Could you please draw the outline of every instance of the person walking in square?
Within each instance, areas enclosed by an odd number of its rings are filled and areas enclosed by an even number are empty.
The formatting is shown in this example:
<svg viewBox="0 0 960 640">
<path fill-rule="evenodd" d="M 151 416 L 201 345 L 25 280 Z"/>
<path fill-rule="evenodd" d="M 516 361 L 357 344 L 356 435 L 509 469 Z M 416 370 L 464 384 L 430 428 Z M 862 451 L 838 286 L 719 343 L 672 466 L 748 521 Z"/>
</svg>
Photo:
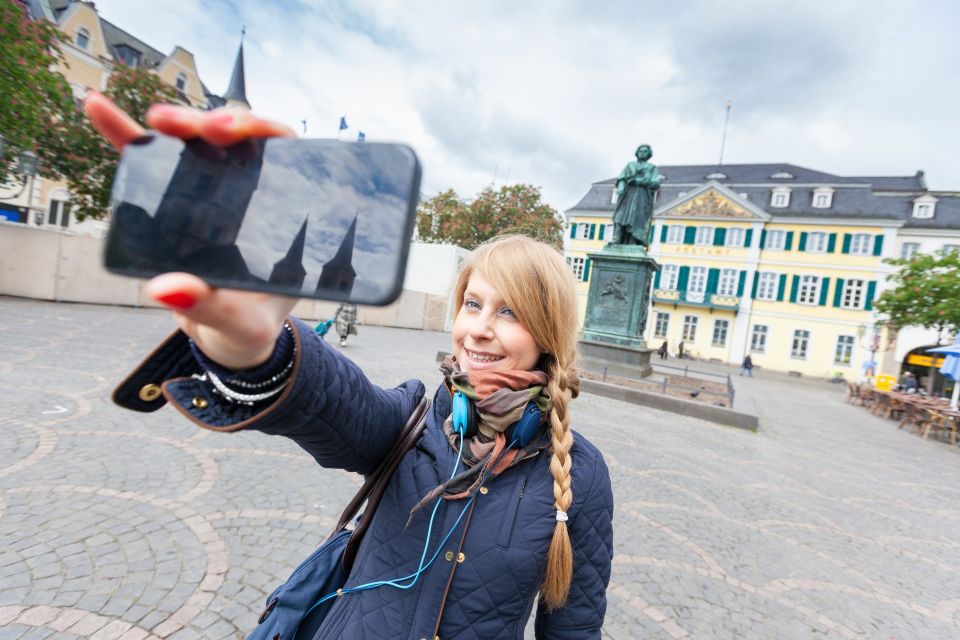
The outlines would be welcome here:
<svg viewBox="0 0 960 640">
<path fill-rule="evenodd" d="M 357 335 L 356 325 L 357 311 L 357 305 L 350 303 L 341 303 L 336 310 L 334 318 L 338 335 L 339 335 L 341 347 L 345 346 L 348 335 Z"/>
<path fill-rule="evenodd" d="M 668 344 L 666 340 L 664 340 L 657 352 L 661 360 L 664 360 L 668 358 Z"/>
<path fill-rule="evenodd" d="M 743 360 L 741 369 L 739 375 L 743 376 L 745 372 L 748 376 L 752 378 L 753 361 L 750 354 L 748 353 Z"/>
</svg>

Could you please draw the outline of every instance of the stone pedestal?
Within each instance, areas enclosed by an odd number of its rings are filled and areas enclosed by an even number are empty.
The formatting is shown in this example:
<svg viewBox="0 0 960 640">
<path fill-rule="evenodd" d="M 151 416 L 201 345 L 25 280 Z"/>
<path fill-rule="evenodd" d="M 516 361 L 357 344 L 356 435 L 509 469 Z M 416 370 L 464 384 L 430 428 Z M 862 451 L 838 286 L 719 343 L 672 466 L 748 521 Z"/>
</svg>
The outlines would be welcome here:
<svg viewBox="0 0 960 640">
<path fill-rule="evenodd" d="M 605 368 L 610 373 L 646 378 L 651 373 L 650 356 L 653 350 L 648 348 L 643 337 L 649 307 L 652 278 L 659 266 L 640 245 L 607 244 L 602 251 L 588 254 L 591 262 L 591 280 L 583 330 L 580 343 L 581 355 L 587 368 Z"/>
</svg>

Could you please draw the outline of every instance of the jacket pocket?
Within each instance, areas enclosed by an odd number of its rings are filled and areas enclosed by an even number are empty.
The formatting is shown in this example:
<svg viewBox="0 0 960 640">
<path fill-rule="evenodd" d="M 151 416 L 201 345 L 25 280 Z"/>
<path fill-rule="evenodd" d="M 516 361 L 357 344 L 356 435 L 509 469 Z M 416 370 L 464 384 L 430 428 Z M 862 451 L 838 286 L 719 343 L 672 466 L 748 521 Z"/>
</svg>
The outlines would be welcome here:
<svg viewBox="0 0 960 640">
<path fill-rule="evenodd" d="M 505 511 L 497 544 L 503 548 L 509 548 L 512 534 L 514 528 L 517 515 L 525 487 L 527 479 L 526 475 L 521 475 L 517 480 L 513 489 Z"/>
</svg>

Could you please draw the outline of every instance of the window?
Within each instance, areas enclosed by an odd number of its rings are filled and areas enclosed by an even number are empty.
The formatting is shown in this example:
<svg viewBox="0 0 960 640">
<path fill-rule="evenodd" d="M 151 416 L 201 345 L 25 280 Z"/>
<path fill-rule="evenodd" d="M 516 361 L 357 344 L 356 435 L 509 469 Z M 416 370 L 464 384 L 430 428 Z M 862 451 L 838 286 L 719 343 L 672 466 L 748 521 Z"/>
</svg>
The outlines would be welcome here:
<svg viewBox="0 0 960 640">
<path fill-rule="evenodd" d="M 818 208 L 822 209 L 831 207 L 833 194 L 833 189 L 824 187 L 814 189 L 812 204 L 813 208 Z"/>
<path fill-rule="evenodd" d="M 68 227 L 70 215 L 69 212 L 69 204 L 64 201 L 53 199 L 50 201 L 46 223 L 50 225 L 59 225 L 63 227 Z"/>
<path fill-rule="evenodd" d="M 667 238 L 666 242 L 669 244 L 683 244 L 684 236 L 685 227 L 682 225 L 669 225 L 668 228 Z"/>
<path fill-rule="evenodd" d="M 175 82 L 176 89 L 181 92 L 185 91 L 186 84 L 187 80 L 186 76 L 183 72 L 179 72 L 176 77 Z"/>
<path fill-rule="evenodd" d="M 873 248 L 873 234 L 857 233 L 851 236 L 850 254 L 864 255 L 868 255 L 872 254 Z"/>
<path fill-rule="evenodd" d="M 717 319 L 714 323 L 712 341 L 712 345 L 718 347 L 724 347 L 726 342 L 729 324 L 729 320 Z"/>
<path fill-rule="evenodd" d="M 778 274 L 773 272 L 762 272 L 758 274 L 759 278 L 757 290 L 757 299 L 762 300 L 775 301 L 778 287 Z"/>
<path fill-rule="evenodd" d="M 576 233 L 575 238 L 581 240 L 585 240 L 589 239 L 590 224 L 586 223 L 576 223 Z"/>
<path fill-rule="evenodd" d="M 789 206 L 790 198 L 790 191 L 788 188 L 780 187 L 773 190 L 771 197 L 771 207 L 780 208 L 785 208 Z"/>
<path fill-rule="evenodd" d="M 763 353 L 765 352 L 768 329 L 768 325 L 754 325 L 751 336 L 751 342 L 750 351 L 758 353 Z"/>
<path fill-rule="evenodd" d="M 574 276 L 577 281 L 583 281 L 583 274 L 585 262 L 585 257 L 568 257 L 567 259 Z"/>
<path fill-rule="evenodd" d="M 828 247 L 829 235 L 823 232 L 812 232 L 808 234 L 805 251 L 816 253 L 825 253 Z"/>
<path fill-rule="evenodd" d="M 707 274 L 707 268 L 701 266 L 691 267 L 688 285 L 687 293 L 701 294 L 705 291 Z"/>
<path fill-rule="evenodd" d="M 772 179 L 794 179 L 794 175 L 788 172 L 784 171 L 777 171 L 769 177 Z"/>
<path fill-rule="evenodd" d="M 616 188 L 613 188 L 611 192 L 611 204 L 616 204 L 618 199 L 618 196 Z"/>
<path fill-rule="evenodd" d="M 943 247 L 943 253 L 955 253 L 960 251 L 960 245 L 950 244 L 945 244 Z"/>
<path fill-rule="evenodd" d="M 744 247 L 745 229 L 737 227 L 731 227 L 726 230 L 725 246 L 730 247 Z"/>
<path fill-rule="evenodd" d="M 86 50 L 89 44 L 89 33 L 87 29 L 82 27 L 78 29 L 76 36 L 76 43 L 79 48 Z"/>
<path fill-rule="evenodd" d="M 608 242 L 612 242 L 614 238 L 614 224 L 606 224 L 602 238 Z"/>
<path fill-rule="evenodd" d="M 784 250 L 785 246 L 786 232 L 782 230 L 772 230 L 767 232 L 765 242 L 764 248 L 770 250 Z"/>
<path fill-rule="evenodd" d="M 925 195 L 915 199 L 913 208 L 912 217 L 920 219 L 929 219 L 934 217 L 937 198 L 929 195 Z"/>
<path fill-rule="evenodd" d="M 810 336 L 809 331 L 803 330 L 794 330 L 791 352 L 791 357 L 801 359 L 806 359 L 807 355 L 809 339 Z"/>
<path fill-rule="evenodd" d="M 842 308 L 849 309 L 862 309 L 864 305 L 864 294 L 866 287 L 865 281 L 861 279 L 849 279 L 844 282 L 843 294 L 841 301 Z"/>
<path fill-rule="evenodd" d="M 123 63 L 131 67 L 139 67 L 141 52 L 127 45 L 121 44 L 115 46 L 116 57 Z"/>
<path fill-rule="evenodd" d="M 910 260 L 918 251 L 920 246 L 919 243 L 904 243 L 901 247 L 901 251 L 900 258 L 906 260 Z"/>
<path fill-rule="evenodd" d="M 727 175 L 721 172 L 713 172 L 706 176 L 706 180 L 722 180 L 727 179 Z"/>
<path fill-rule="evenodd" d="M 799 294 L 797 299 L 800 304 L 818 304 L 820 284 L 821 280 L 819 276 L 801 276 Z"/>
<path fill-rule="evenodd" d="M 658 312 L 656 316 L 654 333 L 654 337 L 659 338 L 666 338 L 668 332 L 669 322 L 669 314 L 667 313 Z"/>
<path fill-rule="evenodd" d="M 711 226 L 699 226 L 696 228 L 695 245 L 712 245 L 714 234 L 714 228 Z"/>
<path fill-rule="evenodd" d="M 678 279 L 678 265 L 664 265 L 661 270 L 660 287 L 661 289 L 670 290 L 676 290 Z"/>
<path fill-rule="evenodd" d="M 842 365 L 850 365 L 854 343 L 854 336 L 838 336 L 835 352 L 834 363 Z"/>
<path fill-rule="evenodd" d="M 682 338 L 685 341 L 695 341 L 698 319 L 696 316 L 686 315 L 688 316 L 684 316 Z"/>
<path fill-rule="evenodd" d="M 736 295 L 738 280 L 738 271 L 735 269 L 722 269 L 720 275 L 719 283 L 717 293 L 721 295 L 730 296 Z"/>
</svg>

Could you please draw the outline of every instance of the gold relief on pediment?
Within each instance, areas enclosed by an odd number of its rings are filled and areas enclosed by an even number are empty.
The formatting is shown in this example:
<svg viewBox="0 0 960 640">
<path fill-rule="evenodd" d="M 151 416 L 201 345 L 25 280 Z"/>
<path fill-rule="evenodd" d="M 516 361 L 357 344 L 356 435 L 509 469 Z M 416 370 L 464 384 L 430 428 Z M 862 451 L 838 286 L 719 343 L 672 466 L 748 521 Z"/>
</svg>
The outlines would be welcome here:
<svg viewBox="0 0 960 640">
<path fill-rule="evenodd" d="M 751 212 L 712 190 L 699 195 L 667 212 L 669 216 L 701 217 L 717 217 L 750 218 L 754 217 Z"/>
</svg>

